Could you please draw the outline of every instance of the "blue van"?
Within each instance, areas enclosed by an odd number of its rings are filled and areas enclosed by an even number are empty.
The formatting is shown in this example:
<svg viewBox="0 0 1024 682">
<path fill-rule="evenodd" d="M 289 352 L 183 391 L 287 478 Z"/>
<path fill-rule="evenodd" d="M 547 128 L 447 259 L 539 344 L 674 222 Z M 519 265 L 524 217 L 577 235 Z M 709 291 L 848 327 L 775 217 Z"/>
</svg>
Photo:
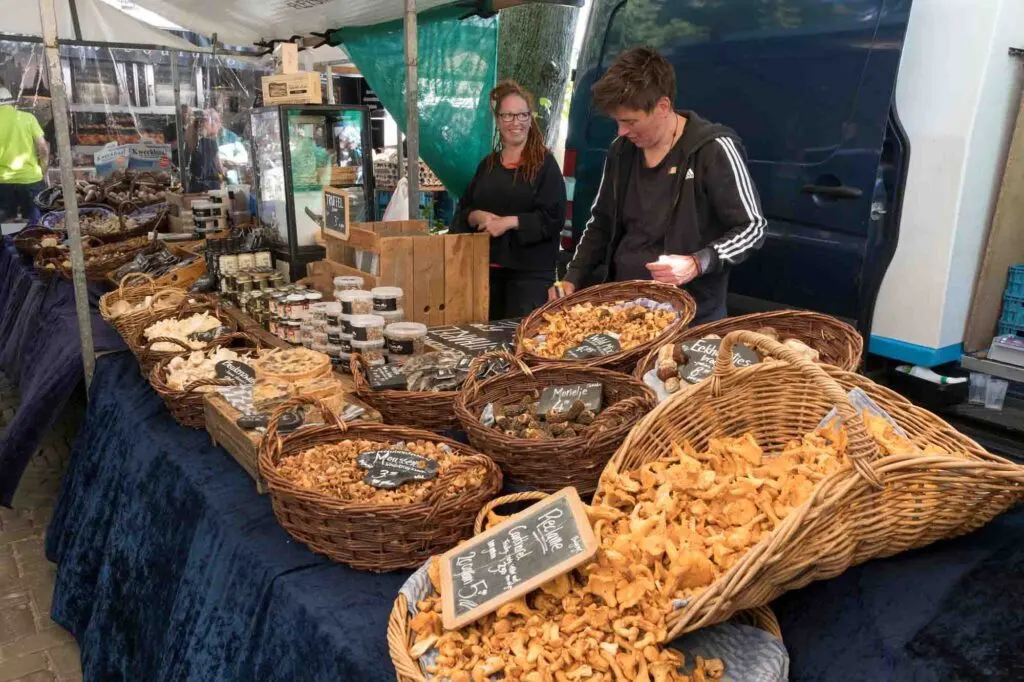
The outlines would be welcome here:
<svg viewBox="0 0 1024 682">
<path fill-rule="evenodd" d="M 581 54 L 567 140 L 566 174 L 575 176 L 572 224 L 573 240 L 582 233 L 600 178 L 605 151 L 615 135 L 615 123 L 592 109 L 589 89 L 621 52 L 635 45 L 649 45 L 661 51 L 676 69 L 678 85 L 677 105 L 734 128 L 742 137 L 769 224 L 768 238 L 761 252 L 731 274 L 730 314 L 787 306 L 819 310 L 853 321 L 865 335 L 869 335 L 875 299 L 898 238 L 900 189 L 904 179 L 908 146 L 891 104 L 911 0 L 796 0 L 784 3 L 744 0 L 699 3 L 665 0 L 626 0 L 595 7 Z"/>
</svg>

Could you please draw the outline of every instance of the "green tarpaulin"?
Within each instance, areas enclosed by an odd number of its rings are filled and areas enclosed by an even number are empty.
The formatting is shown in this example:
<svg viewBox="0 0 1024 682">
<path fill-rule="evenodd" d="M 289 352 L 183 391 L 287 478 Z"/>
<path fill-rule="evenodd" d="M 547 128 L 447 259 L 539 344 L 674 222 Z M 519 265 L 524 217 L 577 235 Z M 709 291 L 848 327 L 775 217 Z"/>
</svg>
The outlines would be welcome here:
<svg viewBox="0 0 1024 682">
<path fill-rule="evenodd" d="M 420 129 L 420 156 L 438 176 L 448 190 L 458 195 L 465 190 L 479 162 L 492 148 L 493 120 L 485 99 L 496 82 L 498 18 L 484 19 L 476 17 L 460 20 L 466 8 L 446 7 L 418 14 L 418 74 Z M 405 127 L 405 72 L 403 22 L 396 21 L 371 26 L 344 28 L 331 35 L 332 44 L 342 43 L 368 83 L 403 131 Z"/>
</svg>

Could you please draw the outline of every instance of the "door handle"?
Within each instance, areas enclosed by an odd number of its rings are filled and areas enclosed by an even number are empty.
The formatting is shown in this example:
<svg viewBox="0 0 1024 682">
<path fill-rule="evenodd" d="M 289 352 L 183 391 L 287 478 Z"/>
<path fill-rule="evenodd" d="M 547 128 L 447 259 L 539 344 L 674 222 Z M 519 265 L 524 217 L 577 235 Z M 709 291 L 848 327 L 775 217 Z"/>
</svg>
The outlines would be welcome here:
<svg viewBox="0 0 1024 682">
<path fill-rule="evenodd" d="M 841 199 L 857 199 L 863 197 L 863 191 L 859 188 L 847 186 L 815 185 L 811 183 L 800 188 L 802 193 Z"/>
</svg>

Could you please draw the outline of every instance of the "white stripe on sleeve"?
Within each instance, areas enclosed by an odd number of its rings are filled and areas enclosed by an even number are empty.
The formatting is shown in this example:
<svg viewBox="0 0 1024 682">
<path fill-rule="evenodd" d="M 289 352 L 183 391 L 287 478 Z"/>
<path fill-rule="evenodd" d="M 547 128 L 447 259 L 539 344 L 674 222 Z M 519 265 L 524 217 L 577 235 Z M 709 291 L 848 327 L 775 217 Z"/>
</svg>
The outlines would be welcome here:
<svg viewBox="0 0 1024 682">
<path fill-rule="evenodd" d="M 754 245 L 763 235 L 767 222 L 760 212 L 749 173 L 732 139 L 719 137 L 715 140 L 724 150 L 731 166 L 740 200 L 746 212 L 749 222 L 746 228 L 737 235 L 722 243 L 714 246 L 720 259 L 729 261 Z"/>
</svg>

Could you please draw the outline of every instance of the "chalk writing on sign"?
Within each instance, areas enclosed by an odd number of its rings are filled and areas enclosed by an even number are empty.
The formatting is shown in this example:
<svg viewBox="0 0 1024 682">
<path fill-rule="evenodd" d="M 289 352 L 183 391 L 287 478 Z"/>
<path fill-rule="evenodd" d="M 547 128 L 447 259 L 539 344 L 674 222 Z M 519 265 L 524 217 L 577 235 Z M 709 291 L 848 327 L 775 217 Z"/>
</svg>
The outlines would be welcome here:
<svg viewBox="0 0 1024 682">
<path fill-rule="evenodd" d="M 691 384 L 696 384 L 710 377 L 713 372 L 715 364 L 718 358 L 721 339 L 700 339 L 694 341 L 682 343 L 681 347 L 688 359 L 687 363 L 680 368 L 680 378 Z M 760 358 L 756 352 L 744 345 L 736 344 L 733 348 L 733 365 L 740 368 L 747 367 L 760 362 Z"/>
<path fill-rule="evenodd" d="M 579 497 L 574 488 L 566 488 L 451 550 L 441 557 L 442 618 L 446 628 L 457 628 L 477 619 L 585 562 L 597 551 L 597 542 Z"/>
<path fill-rule="evenodd" d="M 546 414 L 551 411 L 558 412 L 564 412 L 570 409 L 573 403 L 578 400 L 582 401 L 587 409 L 596 413 L 600 411 L 602 405 L 603 387 L 601 383 L 590 383 L 586 384 L 562 386 L 553 386 L 543 389 L 537 408 L 537 413 Z"/>
<path fill-rule="evenodd" d="M 360 453 L 357 457 L 357 464 L 368 471 L 363 480 L 368 485 L 382 489 L 394 489 L 407 482 L 431 480 L 437 476 L 438 462 L 404 450 L 377 450 Z"/>
</svg>

